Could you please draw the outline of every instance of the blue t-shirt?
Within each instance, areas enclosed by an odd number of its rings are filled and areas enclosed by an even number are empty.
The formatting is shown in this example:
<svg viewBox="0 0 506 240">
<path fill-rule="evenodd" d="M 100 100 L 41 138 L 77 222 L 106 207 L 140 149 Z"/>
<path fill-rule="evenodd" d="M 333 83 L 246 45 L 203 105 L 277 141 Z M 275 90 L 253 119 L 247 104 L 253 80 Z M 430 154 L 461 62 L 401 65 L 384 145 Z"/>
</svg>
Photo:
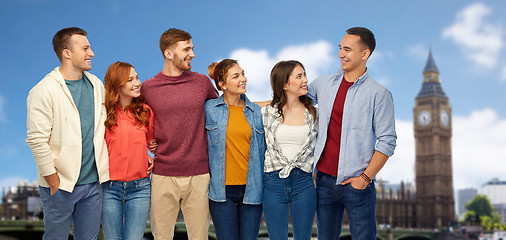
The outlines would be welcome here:
<svg viewBox="0 0 506 240">
<path fill-rule="evenodd" d="M 94 144 L 93 145 L 94 133 L 94 117 L 95 113 L 94 108 L 94 97 L 93 86 L 83 72 L 81 80 L 65 80 L 67 86 L 71 94 L 79 113 L 81 125 L 82 149 L 82 156 L 80 174 L 76 185 L 81 185 L 96 182 L 98 181 L 98 174 L 95 161 Z"/>
</svg>

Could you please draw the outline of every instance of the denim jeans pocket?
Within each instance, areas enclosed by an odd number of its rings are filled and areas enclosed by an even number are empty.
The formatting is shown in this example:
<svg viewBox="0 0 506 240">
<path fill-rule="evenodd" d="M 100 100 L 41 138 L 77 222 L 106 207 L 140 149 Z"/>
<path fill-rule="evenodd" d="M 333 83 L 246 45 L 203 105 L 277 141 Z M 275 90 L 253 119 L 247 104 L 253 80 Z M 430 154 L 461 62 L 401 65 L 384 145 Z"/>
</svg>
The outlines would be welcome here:
<svg viewBox="0 0 506 240">
<path fill-rule="evenodd" d="M 350 190 L 351 188 L 352 192 L 363 194 L 361 193 L 367 193 L 370 187 L 370 185 L 367 185 L 366 188 L 362 189 L 358 189 L 353 187 L 351 183 L 349 185 L 348 183 Z"/>
<path fill-rule="evenodd" d="M 151 182 L 149 178 L 147 177 L 143 178 L 136 180 L 138 181 L 136 185 L 137 188 L 151 188 Z"/>
<path fill-rule="evenodd" d="M 71 193 L 58 189 L 57 190 L 54 195 L 50 195 L 50 188 L 47 188 L 47 196 L 48 210 L 54 212 L 52 213 L 61 212 L 71 211 L 74 207 L 72 203 L 71 204 L 72 197 Z"/>
<path fill-rule="evenodd" d="M 135 181 L 135 185 L 130 187 L 126 189 L 127 195 L 131 198 L 150 198 L 151 192 L 151 183 L 149 178 L 140 178 L 142 179 L 133 180 Z"/>
<path fill-rule="evenodd" d="M 316 185 L 321 184 L 331 184 L 328 186 L 331 186 L 335 184 L 335 178 L 332 179 L 327 176 L 330 176 L 322 172 L 318 172 L 317 174 L 316 172 Z"/>
<path fill-rule="evenodd" d="M 50 193 L 52 191 L 49 190 L 49 198 L 52 199 L 56 198 L 58 193 L 58 196 L 61 190 L 59 189 L 57 189 L 55 193 L 52 195 Z"/>
<path fill-rule="evenodd" d="M 275 176 L 279 175 L 279 171 L 275 171 L 273 172 L 263 173 L 263 181 L 265 182 L 272 181 L 270 180 L 274 179 Z"/>
</svg>

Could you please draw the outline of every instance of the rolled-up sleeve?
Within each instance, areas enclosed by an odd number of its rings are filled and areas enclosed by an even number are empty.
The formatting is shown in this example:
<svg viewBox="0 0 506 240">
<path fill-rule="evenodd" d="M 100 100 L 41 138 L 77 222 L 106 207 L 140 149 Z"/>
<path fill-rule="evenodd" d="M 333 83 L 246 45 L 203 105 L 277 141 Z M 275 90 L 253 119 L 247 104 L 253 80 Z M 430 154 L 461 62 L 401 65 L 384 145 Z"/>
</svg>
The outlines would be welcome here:
<svg viewBox="0 0 506 240">
<path fill-rule="evenodd" d="M 396 137 L 395 125 L 394 106 L 393 99 L 391 94 L 388 90 L 384 89 L 384 91 L 380 91 L 377 96 L 374 111 L 373 121 L 374 127 L 375 132 L 377 140 L 375 150 L 380 152 L 390 157 L 394 154 L 396 143 L 397 135 Z"/>
</svg>

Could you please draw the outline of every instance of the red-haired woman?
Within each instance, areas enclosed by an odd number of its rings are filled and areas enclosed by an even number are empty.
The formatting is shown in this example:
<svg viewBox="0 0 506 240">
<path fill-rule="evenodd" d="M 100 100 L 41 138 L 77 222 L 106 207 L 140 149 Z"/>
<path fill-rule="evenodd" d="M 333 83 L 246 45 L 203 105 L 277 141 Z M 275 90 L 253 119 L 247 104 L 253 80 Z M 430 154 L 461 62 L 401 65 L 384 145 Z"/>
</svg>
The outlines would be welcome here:
<svg viewBox="0 0 506 240">
<path fill-rule="evenodd" d="M 108 69 L 104 79 L 105 93 L 105 104 L 107 115 L 105 122 L 106 129 L 105 136 L 109 154 L 109 163 L 110 181 L 104 183 L 103 193 L 102 225 L 106 239 L 142 239 L 145 229 L 149 211 L 151 187 L 149 176 L 152 170 L 153 162 L 147 151 L 147 143 L 154 138 L 154 118 L 153 111 L 144 103 L 144 99 L 140 92 L 140 80 L 132 65 L 124 62 L 115 62 Z"/>
</svg>

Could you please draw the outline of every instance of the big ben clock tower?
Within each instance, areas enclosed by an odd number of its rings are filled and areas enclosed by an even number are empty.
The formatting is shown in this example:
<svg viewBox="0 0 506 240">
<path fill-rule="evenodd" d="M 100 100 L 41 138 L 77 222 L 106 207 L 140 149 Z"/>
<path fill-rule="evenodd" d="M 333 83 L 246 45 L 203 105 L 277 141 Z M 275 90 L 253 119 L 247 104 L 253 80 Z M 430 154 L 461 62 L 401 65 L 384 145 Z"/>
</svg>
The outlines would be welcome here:
<svg viewBox="0 0 506 240">
<path fill-rule="evenodd" d="M 414 129 L 416 158 L 415 167 L 416 172 L 417 218 L 417 228 L 439 228 L 448 226 L 448 223 L 455 221 L 453 189 L 451 142 L 452 131 L 451 120 L 451 108 L 448 99 L 443 90 L 440 83 L 439 73 L 430 50 L 428 58 L 423 74 L 423 80 L 422 87 L 416 98 L 413 110 L 414 116 Z"/>
</svg>

